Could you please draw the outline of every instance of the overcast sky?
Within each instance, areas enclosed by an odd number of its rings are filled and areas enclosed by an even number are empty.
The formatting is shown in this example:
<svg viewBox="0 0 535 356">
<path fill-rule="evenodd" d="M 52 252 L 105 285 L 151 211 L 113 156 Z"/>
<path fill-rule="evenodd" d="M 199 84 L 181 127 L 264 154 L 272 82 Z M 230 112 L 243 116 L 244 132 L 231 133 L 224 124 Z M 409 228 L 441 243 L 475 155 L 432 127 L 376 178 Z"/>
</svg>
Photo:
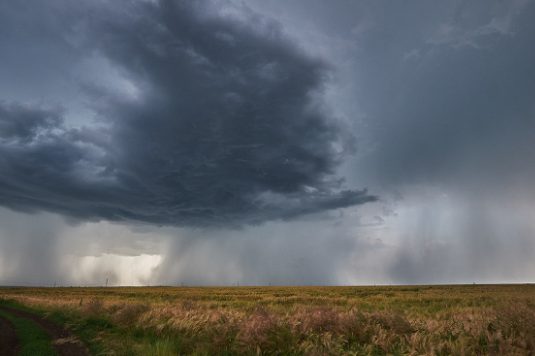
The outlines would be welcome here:
<svg viewBox="0 0 535 356">
<path fill-rule="evenodd" d="M 535 0 L 411 2 L 332 0 L 120 0 L 0 1 L 0 284 L 59 285 L 114 285 L 356 284 L 535 282 Z"/>
</svg>

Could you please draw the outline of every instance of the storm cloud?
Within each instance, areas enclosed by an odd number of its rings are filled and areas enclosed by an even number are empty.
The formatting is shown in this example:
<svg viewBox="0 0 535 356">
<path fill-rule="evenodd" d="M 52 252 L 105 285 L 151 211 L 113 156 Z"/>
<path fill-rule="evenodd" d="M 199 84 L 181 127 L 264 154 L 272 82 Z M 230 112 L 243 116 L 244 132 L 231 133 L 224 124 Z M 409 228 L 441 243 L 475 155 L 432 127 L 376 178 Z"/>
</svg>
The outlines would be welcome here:
<svg viewBox="0 0 535 356">
<path fill-rule="evenodd" d="M 9 283 L 102 284 L 107 279 L 113 284 L 331 284 L 531 282 L 534 276 L 535 128 L 535 2 L 531 0 L 495 1 L 457 0 L 434 3 L 418 0 L 404 2 L 328 0 L 84 1 L 56 0 L 42 2 L 0 1 L 0 282 Z"/>
<path fill-rule="evenodd" d="M 467 2 L 452 3 L 440 10 L 428 10 L 431 20 L 419 22 L 416 27 L 408 23 L 417 6 L 398 7 L 399 13 L 388 11 L 389 16 L 400 15 L 401 29 L 386 20 L 383 27 L 370 29 L 363 44 L 359 74 L 365 83 L 374 83 L 362 94 L 361 107 L 370 116 L 368 137 L 378 145 L 366 164 L 375 165 L 378 160 L 384 163 L 376 169 L 360 171 L 375 181 L 385 185 L 398 187 L 405 184 L 443 184 L 451 188 L 477 190 L 480 195 L 504 190 L 504 186 L 525 185 L 535 177 L 534 163 L 535 121 L 533 101 L 535 90 L 535 51 L 532 45 L 535 31 L 534 21 L 535 7 L 533 2 L 518 1 L 507 3 Z M 396 36 L 396 45 L 377 46 L 378 43 L 387 43 L 392 36 Z"/>
<path fill-rule="evenodd" d="M 78 81 L 84 109 L 91 113 L 90 123 L 77 124 L 76 114 L 68 120 L 60 103 L 25 103 L 14 101 L 0 101 L 0 201 L 3 206 L 22 211 L 44 210 L 82 219 L 128 220 L 170 225 L 238 225 L 276 219 L 288 219 L 301 215 L 362 204 L 377 199 L 363 190 L 348 190 L 335 174 L 336 167 L 351 149 L 351 138 L 321 103 L 321 92 L 329 72 L 327 64 L 308 55 L 284 35 L 277 24 L 252 15 L 224 15 L 226 8 L 209 2 L 162 1 L 157 2 L 85 3 L 76 8 L 66 2 L 38 6 L 40 13 L 24 1 L 16 5 L 2 4 L 4 16 L 18 17 L 19 22 L 3 24 L 12 35 L 6 46 L 14 46 L 32 31 L 44 27 L 59 50 L 69 54 L 76 61 L 69 66 L 99 66 L 119 77 L 114 87 L 79 75 L 70 79 Z M 66 19 L 66 24 L 48 22 L 56 15 Z"/>
<path fill-rule="evenodd" d="M 383 1 L 307 1 L 307 15 L 302 12 L 303 0 L 289 0 L 282 7 L 276 0 L 254 1 L 254 7 L 273 16 L 281 16 L 309 49 L 327 55 L 338 68 L 337 84 L 331 87 L 330 101 L 353 122 L 359 145 L 357 156 L 349 158 L 343 169 L 348 181 L 366 185 L 381 197 L 382 203 L 374 205 L 378 223 L 374 228 L 359 227 L 354 239 L 379 238 L 379 250 L 356 251 L 355 255 L 362 259 L 378 256 L 371 264 L 383 272 L 379 280 L 405 283 L 533 281 L 533 264 L 527 254 L 535 250 L 533 212 L 535 169 L 535 114 L 533 100 L 535 93 L 535 52 L 532 44 L 535 40 L 535 3 L 531 1 L 449 1 L 438 4 L 421 1 L 394 3 Z M 355 270 L 347 274 L 356 280 L 370 273 L 355 260 Z"/>
</svg>

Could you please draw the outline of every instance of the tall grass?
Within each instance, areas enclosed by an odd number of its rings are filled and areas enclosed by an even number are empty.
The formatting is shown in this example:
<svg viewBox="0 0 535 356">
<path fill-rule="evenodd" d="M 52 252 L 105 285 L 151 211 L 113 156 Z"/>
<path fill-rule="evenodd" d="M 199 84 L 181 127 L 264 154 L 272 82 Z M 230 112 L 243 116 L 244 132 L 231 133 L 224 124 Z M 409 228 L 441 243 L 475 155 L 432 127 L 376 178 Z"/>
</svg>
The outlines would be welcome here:
<svg viewBox="0 0 535 356">
<path fill-rule="evenodd" d="M 191 354 L 243 354 L 258 355 L 279 354 L 334 355 L 344 354 L 359 355 L 405 354 L 410 355 L 482 355 L 535 354 L 535 286 L 526 285 L 504 286 L 333 287 L 151 288 L 111 288 L 89 289 L 67 288 L 45 289 L 0 289 L 0 295 L 40 309 L 69 315 L 68 322 L 81 325 L 89 320 L 96 329 L 94 338 L 104 344 L 104 348 L 117 354 L 162 355 Z"/>
</svg>

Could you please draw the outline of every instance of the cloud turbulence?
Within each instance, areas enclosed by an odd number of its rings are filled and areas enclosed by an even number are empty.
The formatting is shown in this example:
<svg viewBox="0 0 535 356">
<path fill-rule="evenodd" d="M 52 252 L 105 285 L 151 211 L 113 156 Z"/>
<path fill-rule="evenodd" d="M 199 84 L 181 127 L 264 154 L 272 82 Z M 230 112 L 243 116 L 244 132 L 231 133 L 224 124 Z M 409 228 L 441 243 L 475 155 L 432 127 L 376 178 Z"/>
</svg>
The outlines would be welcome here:
<svg viewBox="0 0 535 356">
<path fill-rule="evenodd" d="M 90 99 L 86 105 L 94 112 L 93 125 L 67 126 L 62 107 L 0 101 L 0 201 L 3 206 L 22 211 L 48 211 L 82 219 L 128 220 L 170 225 L 235 225 L 296 217 L 300 215 L 356 205 L 376 200 L 364 190 L 343 190 L 341 179 L 335 178 L 335 168 L 348 149 L 348 139 L 316 98 L 328 73 L 326 65 L 300 51 L 272 22 L 253 27 L 246 21 L 233 20 L 206 10 L 206 2 L 168 1 L 85 4 L 78 10 L 60 2 L 42 9 L 42 18 L 24 19 L 16 25 L 32 31 L 53 16 L 68 17 L 67 24 L 60 29 L 61 46 L 75 57 L 96 57 L 122 76 L 123 96 L 97 83 L 80 82 L 81 91 Z M 2 5 L 6 17 L 34 5 L 24 1 L 16 5 Z M 14 31 L 7 22 L 7 31 Z"/>
</svg>

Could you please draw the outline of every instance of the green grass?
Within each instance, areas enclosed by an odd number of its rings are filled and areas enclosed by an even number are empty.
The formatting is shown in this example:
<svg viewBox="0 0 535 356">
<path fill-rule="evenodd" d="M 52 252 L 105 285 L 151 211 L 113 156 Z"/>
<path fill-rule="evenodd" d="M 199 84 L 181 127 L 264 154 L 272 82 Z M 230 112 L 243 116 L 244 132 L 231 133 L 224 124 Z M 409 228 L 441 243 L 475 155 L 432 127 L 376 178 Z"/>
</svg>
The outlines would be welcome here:
<svg viewBox="0 0 535 356">
<path fill-rule="evenodd" d="M 21 344 L 21 349 L 20 356 L 52 356 L 57 354 L 51 345 L 51 340 L 44 330 L 39 327 L 36 323 L 28 319 L 22 318 L 7 312 L 0 310 L 0 316 L 1 316 L 9 320 L 14 326 L 17 335 Z"/>
</svg>

